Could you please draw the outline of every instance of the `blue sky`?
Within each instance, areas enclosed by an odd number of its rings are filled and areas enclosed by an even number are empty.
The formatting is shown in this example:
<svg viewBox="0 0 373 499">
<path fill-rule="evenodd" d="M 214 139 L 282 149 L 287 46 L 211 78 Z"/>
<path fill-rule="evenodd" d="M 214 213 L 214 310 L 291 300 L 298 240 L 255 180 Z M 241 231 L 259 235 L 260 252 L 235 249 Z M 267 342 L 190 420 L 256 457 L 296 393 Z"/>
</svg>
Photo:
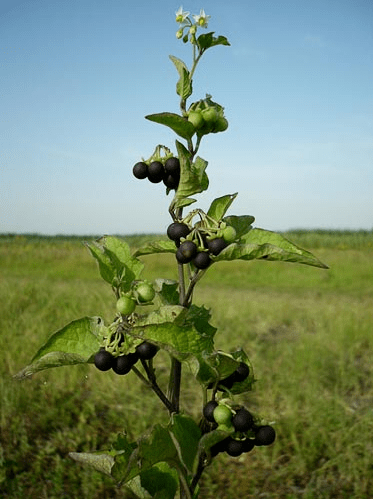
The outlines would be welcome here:
<svg viewBox="0 0 373 499">
<path fill-rule="evenodd" d="M 191 64 L 191 49 L 176 38 L 175 12 L 181 4 L 168 0 L 146 1 L 104 0 L 3 0 L 0 9 L 0 232 L 55 234 L 123 234 L 164 232 L 170 222 L 167 210 L 171 199 L 161 186 L 132 177 L 132 166 L 143 157 L 148 159 L 157 144 L 163 144 L 175 151 L 175 135 L 165 127 L 146 121 L 144 115 L 165 111 L 179 112 L 175 86 L 178 76 L 168 56 L 172 54 Z M 228 132 L 206 136 L 198 154 L 207 160 L 210 187 L 192 207 L 207 208 L 214 197 L 239 192 L 229 214 L 254 214 L 256 226 L 279 231 L 295 228 L 368 229 L 373 228 L 373 2 L 369 0 L 232 0 L 205 0 L 201 3 L 193 0 L 182 4 L 185 10 L 197 15 L 202 7 L 211 18 L 208 30 L 228 37 L 231 47 L 214 47 L 205 54 L 195 74 L 193 95 L 188 101 L 198 100 L 208 93 L 224 107 L 229 123 Z"/>
</svg>

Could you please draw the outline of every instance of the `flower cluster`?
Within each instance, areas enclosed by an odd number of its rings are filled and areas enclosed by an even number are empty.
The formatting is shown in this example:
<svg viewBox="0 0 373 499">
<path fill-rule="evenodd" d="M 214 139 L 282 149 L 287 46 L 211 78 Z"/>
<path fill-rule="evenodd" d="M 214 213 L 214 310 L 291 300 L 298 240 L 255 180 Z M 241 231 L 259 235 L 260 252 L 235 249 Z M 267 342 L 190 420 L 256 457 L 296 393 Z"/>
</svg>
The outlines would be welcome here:
<svg viewBox="0 0 373 499">
<path fill-rule="evenodd" d="M 179 40 L 182 38 L 185 43 L 188 41 L 190 34 L 190 41 L 194 44 L 196 39 L 195 37 L 198 27 L 207 28 L 211 16 L 205 14 L 204 9 L 201 9 L 199 15 L 192 15 L 194 22 L 192 20 L 189 16 L 189 12 L 183 10 L 182 5 L 176 13 L 176 21 L 180 26 L 179 30 L 176 32 L 176 36 Z M 187 30 L 186 34 L 184 36 L 184 30 Z"/>
</svg>

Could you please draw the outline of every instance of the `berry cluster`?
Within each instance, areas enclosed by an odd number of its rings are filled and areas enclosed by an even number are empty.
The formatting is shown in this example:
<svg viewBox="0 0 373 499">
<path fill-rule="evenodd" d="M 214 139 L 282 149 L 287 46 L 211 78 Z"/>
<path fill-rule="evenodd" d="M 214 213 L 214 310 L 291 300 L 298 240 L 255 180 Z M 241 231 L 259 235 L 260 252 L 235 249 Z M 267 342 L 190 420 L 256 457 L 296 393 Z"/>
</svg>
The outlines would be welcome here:
<svg viewBox="0 0 373 499">
<path fill-rule="evenodd" d="M 138 179 L 143 179 L 148 178 L 149 181 L 153 183 L 159 183 L 163 181 L 164 184 L 167 188 L 176 190 L 179 184 L 180 176 L 180 163 L 178 158 L 174 157 L 170 157 L 163 163 L 160 161 L 155 160 L 148 163 L 144 162 L 144 161 L 136 163 L 133 168 L 133 174 Z"/>
<path fill-rule="evenodd" d="M 153 358 L 158 351 L 158 347 L 151 343 L 145 341 L 136 347 L 135 352 L 117 356 L 116 357 L 103 347 L 97 352 L 94 358 L 94 363 L 97 368 L 102 371 L 107 371 L 111 369 L 118 375 L 123 375 L 128 374 L 138 360 L 149 360 Z"/>
<path fill-rule="evenodd" d="M 259 426 L 255 424 L 253 416 L 248 410 L 241 406 L 233 409 L 225 403 L 212 400 L 205 405 L 203 410 L 203 414 L 206 420 L 214 425 L 216 429 L 226 431 L 234 430 L 233 434 L 211 447 L 210 451 L 212 456 L 216 456 L 219 452 L 225 452 L 229 455 L 235 457 L 239 456 L 243 453 L 250 452 L 256 446 L 265 446 L 270 445 L 274 442 L 276 435 L 273 427 L 266 425 Z"/>
<path fill-rule="evenodd" d="M 182 243 L 180 239 L 184 239 L 192 232 L 188 225 L 182 222 L 174 222 L 167 228 L 167 235 L 169 239 L 173 240 L 178 248 L 176 254 L 177 261 L 182 264 L 192 263 L 198 269 L 207 269 L 212 262 L 211 255 L 217 256 L 227 245 L 234 240 L 236 233 L 233 227 L 227 227 L 223 232 L 222 237 L 209 237 L 200 230 L 199 233 L 199 239 L 192 240 L 186 239 Z M 200 241 L 202 246 L 198 244 Z"/>
<path fill-rule="evenodd" d="M 217 389 L 221 391 L 225 391 L 231 389 L 234 383 L 240 382 L 244 381 L 248 377 L 250 373 L 250 369 L 248 365 L 244 362 L 240 362 L 240 363 L 234 372 L 226 378 L 219 380 L 217 387 Z M 208 386 L 209 389 L 213 388 L 214 384 L 210 383 Z"/>
</svg>

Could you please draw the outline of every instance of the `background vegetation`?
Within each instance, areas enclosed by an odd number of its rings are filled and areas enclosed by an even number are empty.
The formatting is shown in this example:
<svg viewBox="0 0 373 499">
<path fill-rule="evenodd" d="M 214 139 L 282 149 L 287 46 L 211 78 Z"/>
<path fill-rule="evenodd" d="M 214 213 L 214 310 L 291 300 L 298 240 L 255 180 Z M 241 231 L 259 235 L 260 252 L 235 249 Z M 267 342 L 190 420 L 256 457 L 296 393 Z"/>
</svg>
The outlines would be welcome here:
<svg viewBox="0 0 373 499">
<path fill-rule="evenodd" d="M 290 240 L 311 251 L 331 269 L 325 270 L 286 263 L 256 261 L 250 262 L 223 262 L 212 267 L 196 289 L 195 302 L 212 308 L 212 324 L 218 327 L 215 346 L 229 351 L 242 346 L 252 359 L 257 380 L 255 391 L 241 397 L 243 404 L 275 423 L 278 438 L 270 448 L 258 448 L 240 458 L 219 455 L 210 466 L 201 485 L 201 499 L 258 498 L 369 498 L 373 489 L 373 366 L 372 360 L 373 232 L 293 231 L 287 235 Z M 91 365 L 56 369 L 41 373 L 24 382 L 16 382 L 11 377 L 28 363 L 43 341 L 71 319 L 97 314 L 111 321 L 115 312 L 112 291 L 101 279 L 94 261 L 82 244 L 84 237 L 53 237 L 2 235 L 0 239 L 0 345 L 3 359 L 0 369 L 0 495 L 10 498 L 126 498 L 125 492 L 116 488 L 111 480 L 70 460 L 67 452 L 103 450 L 109 448 L 117 433 L 125 431 L 134 439 L 149 425 L 167 416 L 157 401 L 132 374 L 120 378 L 111 373 L 101 373 Z M 176 279 L 176 265 L 169 255 L 143 257 L 147 264 L 144 278 L 168 277 Z M 201 392 L 184 370 L 182 403 L 185 411 L 197 417 L 201 410 Z M 166 379 L 168 356 L 160 354 L 155 360 L 161 383 Z M 134 247 L 153 236 L 138 235 L 125 238 Z"/>
</svg>

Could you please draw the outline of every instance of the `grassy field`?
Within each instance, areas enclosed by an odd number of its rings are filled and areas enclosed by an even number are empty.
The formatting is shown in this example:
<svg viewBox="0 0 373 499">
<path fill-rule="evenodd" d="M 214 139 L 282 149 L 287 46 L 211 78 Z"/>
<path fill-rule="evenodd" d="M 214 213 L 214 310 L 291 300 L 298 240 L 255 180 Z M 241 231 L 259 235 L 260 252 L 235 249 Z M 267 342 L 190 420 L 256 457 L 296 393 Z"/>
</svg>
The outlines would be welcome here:
<svg viewBox="0 0 373 499">
<path fill-rule="evenodd" d="M 241 397 L 242 403 L 275 423 L 277 434 L 276 444 L 268 448 L 257 448 L 240 459 L 219 455 L 208 469 L 201 484 L 201 499 L 265 498 L 276 499 L 349 498 L 370 499 L 373 487 L 373 232 L 295 231 L 287 235 L 292 241 L 309 250 L 331 268 L 326 270 L 292 264 L 260 261 L 220 263 L 209 270 L 195 293 L 195 302 L 212 308 L 214 325 L 218 328 L 216 347 L 230 351 L 241 345 L 253 361 L 257 381 L 255 390 Z M 119 378 L 111 373 L 100 373 L 91 365 L 45 371 L 24 382 L 15 382 L 11 376 L 25 366 L 42 343 L 54 331 L 73 319 L 88 315 L 100 315 L 107 320 L 113 319 L 114 303 L 111 288 L 100 279 L 96 265 L 79 238 L 2 235 L 0 239 L 0 345 L 3 359 L 0 374 L 0 495 L 8 498 L 83 499 L 128 498 L 109 479 L 70 460 L 67 452 L 108 449 L 118 433 L 125 430 L 134 439 L 152 423 L 165 420 L 166 414 L 153 396 L 131 375 Z M 176 278 L 174 260 L 167 255 L 143 257 L 147 267 L 143 277 L 150 279 L 158 277 Z M 183 377 L 182 404 L 185 412 L 197 416 L 201 410 L 200 391 L 186 371 Z M 165 381 L 168 359 L 160 353 L 156 361 L 161 383 Z M 153 236 L 133 236 L 127 240 L 134 246 Z"/>
</svg>

